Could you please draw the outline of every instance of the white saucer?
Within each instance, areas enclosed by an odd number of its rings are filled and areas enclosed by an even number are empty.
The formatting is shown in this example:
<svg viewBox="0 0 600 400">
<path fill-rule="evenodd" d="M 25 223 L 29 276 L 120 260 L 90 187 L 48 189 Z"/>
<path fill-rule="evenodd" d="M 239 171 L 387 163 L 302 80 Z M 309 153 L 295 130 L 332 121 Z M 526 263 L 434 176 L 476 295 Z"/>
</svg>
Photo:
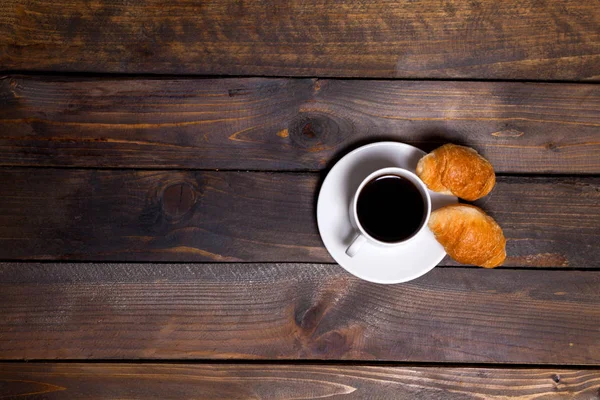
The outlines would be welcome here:
<svg viewBox="0 0 600 400">
<path fill-rule="evenodd" d="M 370 282 L 388 284 L 405 282 L 419 277 L 431 270 L 443 259 L 446 254 L 443 248 L 436 240 L 429 228 L 424 228 L 412 241 L 390 248 L 377 247 L 368 243 L 352 258 L 346 255 L 345 251 L 355 235 L 355 230 L 351 225 L 349 217 L 350 202 L 361 181 L 371 173 L 379 169 L 389 167 L 399 167 L 414 172 L 419 159 L 427 153 L 408 144 L 393 142 L 378 142 L 361 147 L 349 153 L 336 163 L 327 176 L 320 190 L 317 207 L 317 219 L 319 231 L 326 248 L 337 263 L 353 275 Z M 430 191 L 433 210 L 458 201 L 456 197 Z"/>
</svg>

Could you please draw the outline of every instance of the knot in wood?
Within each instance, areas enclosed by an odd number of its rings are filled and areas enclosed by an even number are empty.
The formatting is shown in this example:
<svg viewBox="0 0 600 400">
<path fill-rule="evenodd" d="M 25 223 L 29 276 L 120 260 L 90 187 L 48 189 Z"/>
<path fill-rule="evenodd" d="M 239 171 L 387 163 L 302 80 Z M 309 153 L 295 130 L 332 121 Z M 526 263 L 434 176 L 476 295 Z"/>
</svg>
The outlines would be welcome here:
<svg viewBox="0 0 600 400">
<path fill-rule="evenodd" d="M 313 111 L 302 113 L 292 120 L 288 128 L 289 137 L 294 145 L 299 148 L 307 150 L 310 152 L 316 152 L 336 147 L 343 142 L 354 133 L 354 126 L 350 121 L 327 114 Z"/>
<path fill-rule="evenodd" d="M 162 206 L 164 214 L 169 218 L 173 220 L 178 220 L 185 216 L 192 208 L 196 201 L 196 194 L 194 188 L 189 184 L 185 182 L 179 182 L 181 183 L 176 183 L 169 186 L 163 191 L 162 200 Z"/>
<path fill-rule="evenodd" d="M 560 150 L 559 145 L 554 142 L 550 142 L 545 145 L 545 147 L 546 149 L 553 152 L 559 152 Z"/>
</svg>

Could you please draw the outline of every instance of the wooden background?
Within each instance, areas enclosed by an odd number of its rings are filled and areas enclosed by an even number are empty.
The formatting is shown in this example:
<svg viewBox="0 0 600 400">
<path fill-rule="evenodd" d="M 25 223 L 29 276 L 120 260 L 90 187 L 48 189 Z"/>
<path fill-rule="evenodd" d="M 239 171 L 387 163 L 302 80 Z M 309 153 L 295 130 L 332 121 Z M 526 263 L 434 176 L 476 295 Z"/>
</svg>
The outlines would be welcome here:
<svg viewBox="0 0 600 400">
<path fill-rule="evenodd" d="M 0 63 L 2 69 L 37 71 L 253 75 L 345 77 L 594 80 L 600 79 L 600 20 L 597 1 L 514 0 L 474 0 L 462 2 L 449 0 L 408 0 L 404 1 L 364 0 L 349 2 L 341 0 L 220 0 L 208 2 L 193 0 L 110 1 L 106 0 L 5 0 L 0 15 L 0 49 L 5 53 Z"/>
<path fill-rule="evenodd" d="M 600 85 L 600 5 L 594 1 L 317 0 L 116 1 L 108 0 L 3 0 L 0 13 L 0 398 L 33 399 L 181 399 L 367 399 L 600 399 Z M 447 141 L 474 147 L 494 164 L 499 180 L 492 194 L 476 203 L 499 221 L 507 237 L 507 263 L 494 271 L 460 265 L 447 258 L 429 274 L 405 284 L 386 286 L 360 281 L 335 264 L 319 239 L 315 217 L 316 196 L 325 175 L 340 157 L 360 145 L 383 140 L 407 142 L 428 152 Z"/>
</svg>

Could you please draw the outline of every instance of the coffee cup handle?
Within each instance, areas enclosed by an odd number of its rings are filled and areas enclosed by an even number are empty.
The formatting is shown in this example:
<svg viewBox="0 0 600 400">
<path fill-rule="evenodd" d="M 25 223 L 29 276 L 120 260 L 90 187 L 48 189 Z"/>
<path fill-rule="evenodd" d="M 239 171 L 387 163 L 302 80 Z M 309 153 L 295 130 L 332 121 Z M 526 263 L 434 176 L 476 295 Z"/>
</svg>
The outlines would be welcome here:
<svg viewBox="0 0 600 400">
<path fill-rule="evenodd" d="M 353 240 L 351 244 L 349 246 L 346 251 L 346 254 L 350 257 L 354 257 L 359 251 L 366 242 L 367 241 L 365 236 L 359 233 Z"/>
</svg>

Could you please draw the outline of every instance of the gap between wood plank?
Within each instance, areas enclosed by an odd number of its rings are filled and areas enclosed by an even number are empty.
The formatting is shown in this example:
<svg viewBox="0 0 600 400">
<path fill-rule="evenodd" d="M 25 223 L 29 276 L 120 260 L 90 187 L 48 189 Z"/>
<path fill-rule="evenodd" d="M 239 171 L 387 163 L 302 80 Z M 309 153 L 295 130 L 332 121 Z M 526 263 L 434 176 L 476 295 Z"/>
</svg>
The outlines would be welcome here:
<svg viewBox="0 0 600 400">
<path fill-rule="evenodd" d="M 0 259 L 0 263 L 23 264 L 33 263 L 38 264 L 49 264 L 54 265 L 69 264 L 73 264 L 75 261 L 63 260 L 50 260 L 28 259 L 23 258 L 18 260 L 10 259 Z M 173 261 L 137 261 L 103 260 L 102 264 L 121 265 L 146 265 L 150 264 L 155 265 L 172 265 Z M 566 267 L 542 267 L 535 267 L 536 271 L 566 271 L 587 272 L 600 270 L 600 266 L 594 266 L 586 268 Z M 210 261 L 203 262 L 193 261 L 177 261 L 178 264 L 193 266 L 212 265 L 227 265 L 231 263 L 222 261 L 221 263 Z M 455 264 L 457 265 L 438 265 L 434 268 L 441 269 L 451 269 L 480 270 L 483 268 L 476 266 Z M 531 270 L 531 267 L 521 266 L 501 266 L 496 268 L 498 270 L 513 270 L 517 271 L 522 270 L 524 271 Z M 281 265 L 292 264 L 296 265 L 301 264 L 312 264 L 309 262 L 304 263 L 298 262 L 270 262 L 273 264 Z M 241 264 L 256 265 L 262 265 L 266 262 L 256 261 L 245 261 Z M 77 264 L 96 264 L 99 262 L 89 261 L 77 261 Z M 320 262 L 321 265 L 326 265 L 339 266 L 339 264 L 332 262 Z"/>
<path fill-rule="evenodd" d="M 212 359 L 154 359 L 150 358 L 138 359 L 28 359 L 20 360 L 0 358 L 0 363 L 21 365 L 34 364 L 107 364 L 142 365 L 150 364 L 165 365 L 222 365 L 227 366 L 246 365 L 255 366 L 266 365 L 330 366 L 342 366 L 346 367 L 357 366 L 364 366 L 398 368 L 407 367 L 430 368 L 463 368 L 476 369 L 480 368 L 495 369 L 533 369 L 550 370 L 558 368 L 568 370 L 600 370 L 600 363 L 596 365 L 558 364 L 539 364 L 533 363 L 529 364 L 517 363 L 481 363 L 433 362 L 410 362 L 388 361 L 352 360 L 322 360 L 306 359 L 288 360 L 266 359 L 261 360 L 241 359 L 230 359 L 226 360 Z"/>
<path fill-rule="evenodd" d="M 187 79 L 191 80 L 204 79 L 234 79 L 241 78 L 289 79 L 346 80 L 386 81 L 393 82 L 401 81 L 414 82 L 422 81 L 431 82 L 481 82 L 504 83 L 537 83 L 560 84 L 571 84 L 594 85 L 600 84 L 600 80 L 543 80 L 521 79 L 497 79 L 475 78 L 414 78 L 404 77 L 392 78 L 362 77 L 333 77 L 323 76 L 271 75 L 224 75 L 214 74 L 210 75 L 202 74 L 170 74 L 158 73 L 154 74 L 132 73 L 91 72 L 79 71 L 67 72 L 47 70 L 48 71 L 8 70 L 0 70 L 0 80 L 15 76 L 32 77 L 41 76 L 51 78 L 78 78 L 111 79 L 119 78 L 128 79 Z"/>
</svg>

